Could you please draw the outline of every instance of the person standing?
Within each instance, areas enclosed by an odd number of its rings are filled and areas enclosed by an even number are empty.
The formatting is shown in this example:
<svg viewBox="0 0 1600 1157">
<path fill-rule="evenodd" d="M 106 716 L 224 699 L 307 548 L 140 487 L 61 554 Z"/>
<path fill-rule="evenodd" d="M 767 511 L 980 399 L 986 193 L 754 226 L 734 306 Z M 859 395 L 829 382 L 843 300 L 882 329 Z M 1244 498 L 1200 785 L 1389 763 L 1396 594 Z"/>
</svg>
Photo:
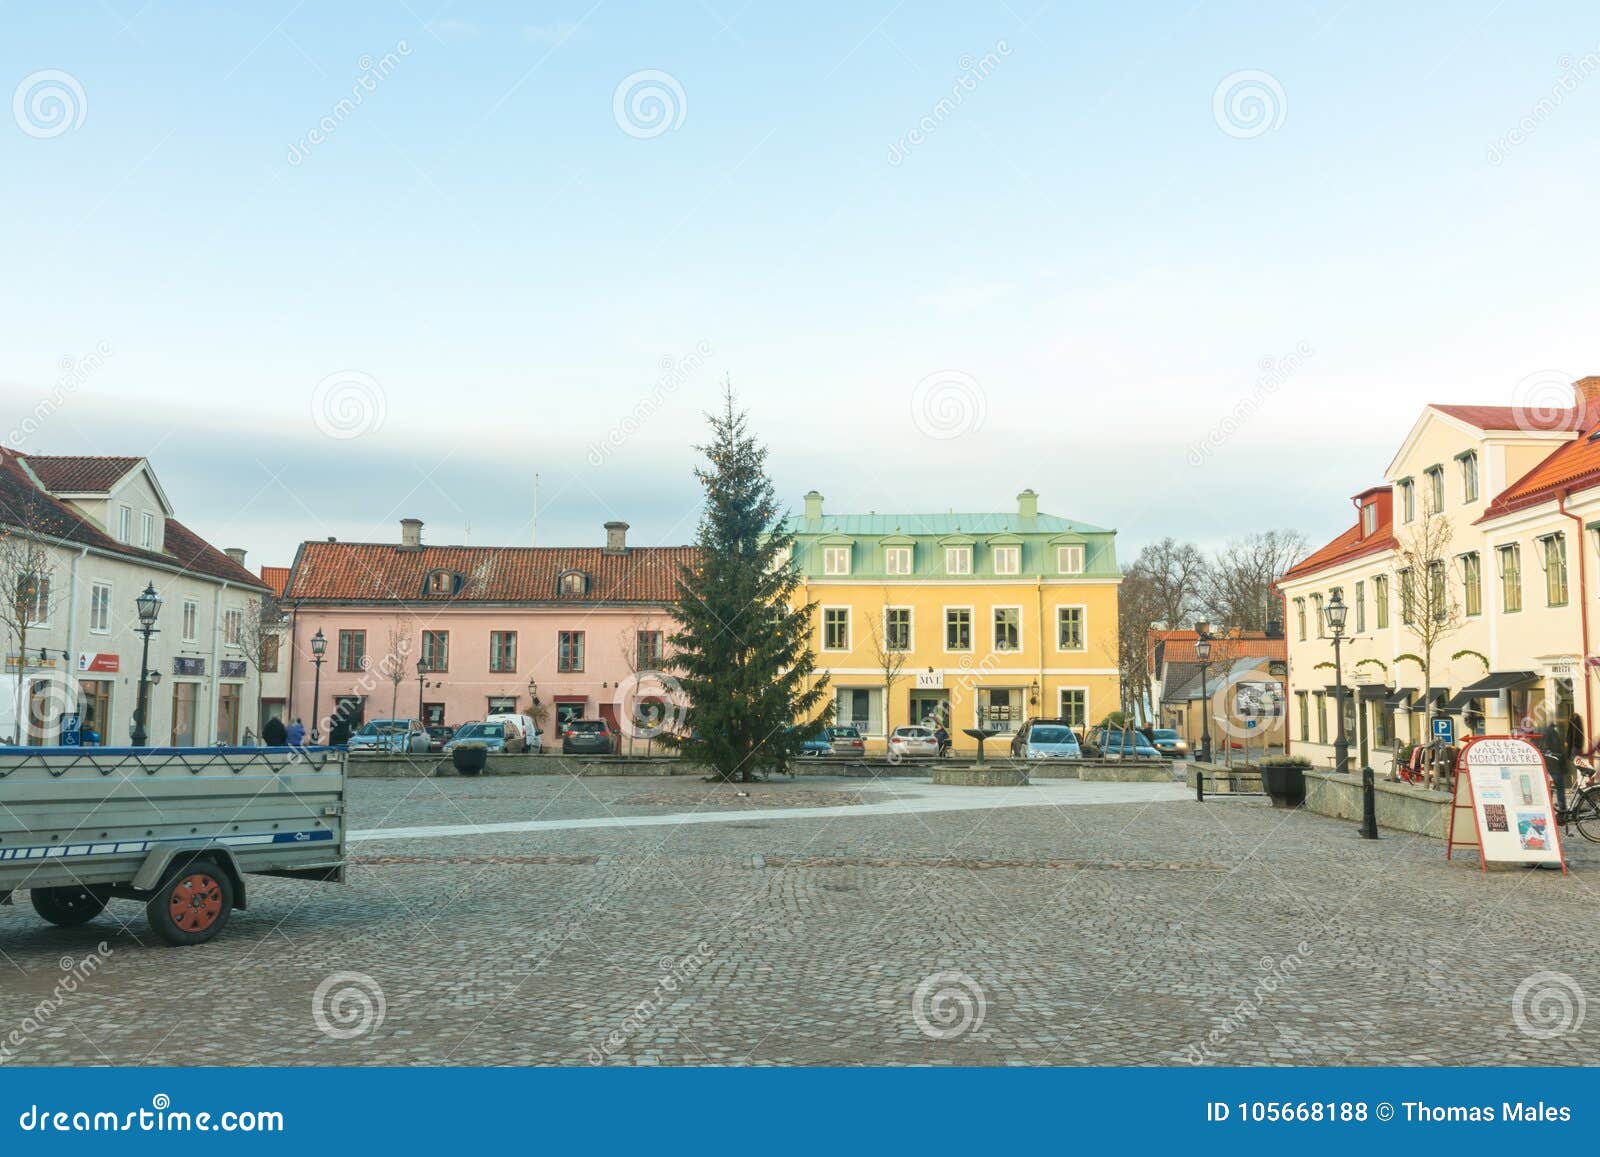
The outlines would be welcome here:
<svg viewBox="0 0 1600 1157">
<path fill-rule="evenodd" d="M 299 747 L 305 745 L 306 731 L 300 718 L 296 717 L 286 730 L 286 739 L 289 746 Z"/>
<path fill-rule="evenodd" d="M 273 747 L 285 746 L 288 741 L 288 731 L 281 718 L 274 716 L 266 721 L 262 730 L 262 739 L 266 746 Z"/>
</svg>

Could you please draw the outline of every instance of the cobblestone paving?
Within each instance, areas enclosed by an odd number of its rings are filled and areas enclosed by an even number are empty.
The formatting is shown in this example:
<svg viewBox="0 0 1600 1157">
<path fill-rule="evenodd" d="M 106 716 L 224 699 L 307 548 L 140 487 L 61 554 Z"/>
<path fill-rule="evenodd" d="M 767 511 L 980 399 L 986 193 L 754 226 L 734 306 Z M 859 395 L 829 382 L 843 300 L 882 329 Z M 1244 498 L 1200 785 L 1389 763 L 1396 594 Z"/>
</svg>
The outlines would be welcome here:
<svg viewBox="0 0 1600 1157">
<path fill-rule="evenodd" d="M 1437 842 L 1386 833 L 1377 844 L 1356 840 L 1351 825 L 1242 800 L 1093 803 L 1095 784 L 1051 786 L 1061 805 L 923 813 L 745 816 L 659 827 L 593 827 L 358 842 L 345 886 L 262 879 L 219 940 L 189 951 L 157 946 L 137 905 L 120 901 L 85 929 L 52 929 L 21 903 L 0 910 L 0 1060 L 13 1064 L 1191 1064 L 1600 1064 L 1600 1012 L 1582 1004 L 1600 949 L 1600 848 L 1569 843 L 1573 875 L 1522 869 L 1479 873 L 1475 861 L 1447 863 Z M 694 780 L 352 780 L 352 829 L 688 813 L 714 788 Z M 751 786 L 757 807 L 845 791 L 867 803 L 931 786 L 811 780 Z M 105 943 L 98 968 L 53 1006 L 61 980 Z"/>
</svg>

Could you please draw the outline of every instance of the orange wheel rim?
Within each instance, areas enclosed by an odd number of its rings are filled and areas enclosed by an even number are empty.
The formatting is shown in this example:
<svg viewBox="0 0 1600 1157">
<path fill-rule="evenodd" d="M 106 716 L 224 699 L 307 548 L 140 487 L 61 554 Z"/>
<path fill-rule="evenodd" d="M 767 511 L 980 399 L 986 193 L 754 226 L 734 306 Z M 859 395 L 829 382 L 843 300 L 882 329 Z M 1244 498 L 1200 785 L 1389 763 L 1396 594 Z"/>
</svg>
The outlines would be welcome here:
<svg viewBox="0 0 1600 1157">
<path fill-rule="evenodd" d="M 179 929 L 191 933 L 204 931 L 212 926 L 222 914 L 222 890 L 216 879 L 205 872 L 194 872 L 180 879 L 173 889 L 169 906 L 171 918 Z"/>
</svg>

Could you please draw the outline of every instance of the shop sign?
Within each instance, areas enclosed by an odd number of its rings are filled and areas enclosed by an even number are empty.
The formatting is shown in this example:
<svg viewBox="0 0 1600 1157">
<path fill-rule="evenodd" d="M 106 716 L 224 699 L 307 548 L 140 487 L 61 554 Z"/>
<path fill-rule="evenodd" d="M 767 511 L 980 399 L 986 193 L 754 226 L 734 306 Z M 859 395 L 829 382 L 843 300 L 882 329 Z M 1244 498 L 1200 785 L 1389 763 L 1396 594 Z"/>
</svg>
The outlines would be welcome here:
<svg viewBox="0 0 1600 1157">
<path fill-rule="evenodd" d="M 225 659 L 219 661 L 219 678 L 235 679 L 244 679 L 247 674 L 247 660 L 231 660 Z"/>
<path fill-rule="evenodd" d="M 1456 846 L 1467 846 L 1465 823 L 1465 813 L 1470 812 L 1475 827 L 1481 863 L 1557 863 L 1565 869 L 1544 760 L 1537 747 L 1526 739 L 1511 737 L 1483 737 L 1470 740 L 1462 750 L 1457 769 L 1447 843 L 1447 857 Z"/>
<path fill-rule="evenodd" d="M 205 659 L 201 657 L 176 657 L 173 661 L 173 675 L 183 677 L 200 677 L 205 675 Z"/>
<path fill-rule="evenodd" d="M 944 673 L 939 671 L 915 672 L 915 687 L 919 690 L 944 690 Z"/>
<path fill-rule="evenodd" d="M 80 653 L 78 657 L 77 669 L 81 672 L 102 673 L 118 673 L 120 669 L 120 655 L 112 653 Z"/>
</svg>

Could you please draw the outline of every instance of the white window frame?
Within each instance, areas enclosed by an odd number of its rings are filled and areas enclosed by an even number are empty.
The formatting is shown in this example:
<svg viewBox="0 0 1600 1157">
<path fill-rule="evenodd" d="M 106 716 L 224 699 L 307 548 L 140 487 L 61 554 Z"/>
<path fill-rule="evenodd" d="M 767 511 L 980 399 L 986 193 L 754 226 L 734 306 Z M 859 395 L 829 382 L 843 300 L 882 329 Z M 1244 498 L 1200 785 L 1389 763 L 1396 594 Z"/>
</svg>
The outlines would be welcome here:
<svg viewBox="0 0 1600 1157">
<path fill-rule="evenodd" d="M 90 633 L 103 635 L 110 634 L 111 607 L 114 595 L 114 588 L 112 582 L 105 580 L 92 580 L 90 586 L 89 629 Z M 96 606 L 103 593 L 103 604 Z"/>
<path fill-rule="evenodd" d="M 827 545 L 823 548 L 823 572 L 825 576 L 848 576 L 851 572 L 851 547 L 843 545 Z"/>
<path fill-rule="evenodd" d="M 244 623 L 244 609 L 237 607 L 226 608 L 223 615 L 223 638 L 225 645 L 237 649 L 243 647 Z"/>
<path fill-rule="evenodd" d="M 834 604 L 819 607 L 819 623 L 820 629 L 819 650 L 828 653 L 848 653 L 853 651 L 853 619 L 852 608 L 848 605 Z M 829 611 L 843 611 L 846 643 L 843 647 L 828 646 L 828 615 Z"/>
<path fill-rule="evenodd" d="M 118 541 L 132 545 L 132 524 L 133 508 L 128 505 L 119 505 Z"/>
<path fill-rule="evenodd" d="M 1014 544 L 1004 544 L 991 547 L 991 554 L 993 573 L 997 575 L 1013 576 L 1021 574 L 1021 546 Z M 1004 559 L 1007 565 L 1001 564 Z"/>
<path fill-rule="evenodd" d="M 1081 544 L 1058 545 L 1057 552 L 1057 565 L 1058 573 L 1070 575 L 1084 573 L 1085 567 L 1085 547 Z"/>
<path fill-rule="evenodd" d="M 886 652 L 892 654 L 911 654 L 915 649 L 915 610 L 913 606 L 887 606 L 883 608 L 881 628 Z M 890 634 L 888 624 L 890 611 L 906 611 L 908 620 L 907 635 L 908 646 L 903 649 L 894 648 L 890 647 Z"/>
<path fill-rule="evenodd" d="M 885 573 L 892 575 L 910 575 L 913 571 L 913 547 L 901 545 L 892 545 L 884 548 Z"/>
<path fill-rule="evenodd" d="M 944 654 L 971 654 L 975 652 L 975 607 L 971 605 L 948 605 L 942 608 L 941 625 L 941 642 Z M 969 634 L 969 645 L 965 648 L 953 648 L 949 646 L 949 620 L 951 611 L 966 611 L 968 616 Z"/>
<path fill-rule="evenodd" d="M 991 606 L 990 627 L 990 648 L 995 654 L 1018 655 L 1025 653 L 1025 620 L 1023 606 L 1013 604 L 1009 605 L 1004 604 Z M 999 647 L 996 640 L 999 622 L 998 616 L 1001 611 L 1014 611 L 1016 615 L 1017 647 L 1004 649 Z"/>
<path fill-rule="evenodd" d="M 1058 653 L 1081 654 L 1088 650 L 1088 621 L 1087 606 L 1083 604 L 1058 604 L 1055 609 L 1056 628 L 1055 637 L 1055 649 Z M 1061 647 L 1061 612 L 1066 610 L 1077 610 L 1079 614 L 1079 622 L 1080 646 L 1075 648 Z"/>
<path fill-rule="evenodd" d="M 834 688 L 835 725 L 857 727 L 865 737 L 882 735 L 884 730 L 885 713 L 883 707 L 883 688 L 879 686 L 839 686 Z M 863 724 L 857 723 L 852 715 L 848 720 L 839 716 L 839 696 L 845 693 L 855 694 L 863 693 L 867 696 L 868 710 L 867 721 Z"/>
<path fill-rule="evenodd" d="M 944 552 L 944 567 L 946 575 L 955 575 L 968 576 L 972 574 L 973 551 L 971 546 L 946 546 Z M 957 561 L 958 565 L 952 566 L 953 560 Z"/>
<path fill-rule="evenodd" d="M 141 535 L 140 544 L 143 549 L 154 550 L 156 543 L 156 522 L 155 515 L 149 512 L 141 512 Z"/>
<path fill-rule="evenodd" d="M 182 642 L 194 642 L 198 641 L 199 604 L 197 600 L 191 599 L 185 599 L 182 604 L 180 626 Z M 189 614 L 192 609 L 193 615 Z"/>
<path fill-rule="evenodd" d="M 1083 713 L 1082 720 L 1080 725 L 1087 729 L 1090 717 L 1090 689 L 1085 686 L 1059 686 L 1057 690 L 1057 718 L 1068 719 L 1064 706 L 1064 696 L 1070 692 L 1075 692 L 1081 695 L 1083 700 Z"/>
<path fill-rule="evenodd" d="M 50 573 L 40 573 L 35 576 L 35 597 L 33 601 L 33 607 L 29 609 L 27 628 L 49 628 L 52 624 L 55 603 L 53 577 Z M 33 612 L 43 611 L 37 618 Z"/>
</svg>

